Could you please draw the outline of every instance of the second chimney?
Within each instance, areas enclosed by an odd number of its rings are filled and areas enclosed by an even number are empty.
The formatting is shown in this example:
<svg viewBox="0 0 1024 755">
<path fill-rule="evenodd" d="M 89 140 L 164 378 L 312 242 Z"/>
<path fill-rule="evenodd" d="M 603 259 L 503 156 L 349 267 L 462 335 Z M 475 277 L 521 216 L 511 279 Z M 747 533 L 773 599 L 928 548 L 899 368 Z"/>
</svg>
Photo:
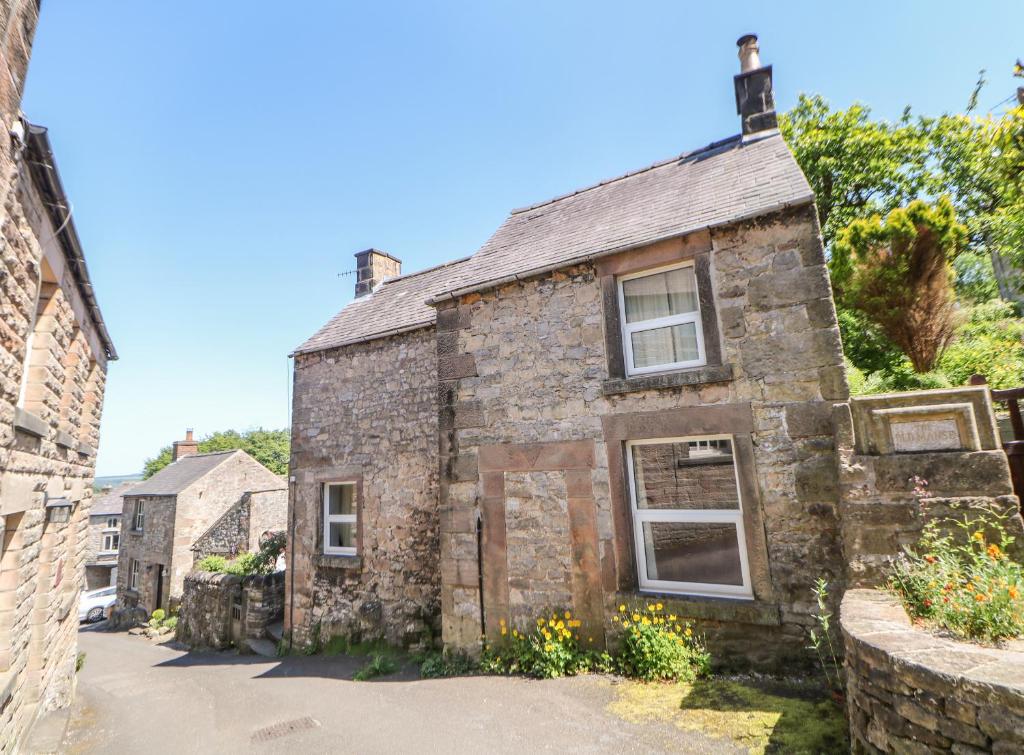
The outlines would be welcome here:
<svg viewBox="0 0 1024 755">
<path fill-rule="evenodd" d="M 734 77 L 737 112 L 741 117 L 742 132 L 744 136 L 778 128 L 778 123 L 775 108 L 771 66 L 762 66 L 760 62 L 758 40 L 755 34 L 746 34 L 737 41 L 738 53 L 741 64 L 741 72 Z"/>
<path fill-rule="evenodd" d="M 193 439 L 193 430 L 190 428 L 186 430 L 185 440 L 175 441 L 172 445 L 172 462 L 184 457 L 194 455 L 198 453 L 198 442 Z"/>
<path fill-rule="evenodd" d="M 357 299 L 372 292 L 373 288 L 387 277 L 393 277 L 401 274 L 401 260 L 385 252 L 372 248 L 355 254 L 356 260 L 357 274 L 355 286 L 355 295 Z"/>
</svg>

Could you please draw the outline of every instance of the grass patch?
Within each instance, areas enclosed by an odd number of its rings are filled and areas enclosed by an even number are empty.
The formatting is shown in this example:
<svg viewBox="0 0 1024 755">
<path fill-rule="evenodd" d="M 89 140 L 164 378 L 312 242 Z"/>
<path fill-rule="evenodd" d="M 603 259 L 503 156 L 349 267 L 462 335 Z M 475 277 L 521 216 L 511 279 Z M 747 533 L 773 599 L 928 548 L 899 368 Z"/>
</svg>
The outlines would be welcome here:
<svg viewBox="0 0 1024 755">
<path fill-rule="evenodd" d="M 849 751 L 847 722 L 841 710 L 828 696 L 827 691 L 817 684 L 798 680 L 747 678 L 709 678 L 690 683 L 662 684 L 623 683 L 616 687 L 618 697 L 609 707 L 611 712 L 633 723 L 663 721 L 684 729 L 729 739 L 753 753 L 771 754 L 845 752 Z"/>
<path fill-rule="evenodd" d="M 365 681 L 376 677 L 389 675 L 398 671 L 398 665 L 392 657 L 383 653 L 375 653 L 367 664 L 354 675 L 353 679 L 356 681 Z"/>
<path fill-rule="evenodd" d="M 420 678 L 442 678 L 473 675 L 479 673 L 479 664 L 467 655 L 460 652 L 433 652 L 415 659 L 419 664 Z"/>
</svg>

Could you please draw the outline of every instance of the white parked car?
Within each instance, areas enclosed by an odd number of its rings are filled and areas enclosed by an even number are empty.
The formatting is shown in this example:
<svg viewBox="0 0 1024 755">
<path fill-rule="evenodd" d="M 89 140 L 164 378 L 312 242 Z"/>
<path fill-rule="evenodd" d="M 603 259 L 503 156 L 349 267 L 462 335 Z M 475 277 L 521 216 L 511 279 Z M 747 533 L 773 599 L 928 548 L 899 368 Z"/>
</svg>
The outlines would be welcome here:
<svg viewBox="0 0 1024 755">
<path fill-rule="evenodd" d="M 109 609 L 116 603 L 116 585 L 95 590 L 83 592 L 80 601 L 78 616 L 80 622 L 87 622 L 91 623 L 100 621 L 107 617 Z"/>
</svg>

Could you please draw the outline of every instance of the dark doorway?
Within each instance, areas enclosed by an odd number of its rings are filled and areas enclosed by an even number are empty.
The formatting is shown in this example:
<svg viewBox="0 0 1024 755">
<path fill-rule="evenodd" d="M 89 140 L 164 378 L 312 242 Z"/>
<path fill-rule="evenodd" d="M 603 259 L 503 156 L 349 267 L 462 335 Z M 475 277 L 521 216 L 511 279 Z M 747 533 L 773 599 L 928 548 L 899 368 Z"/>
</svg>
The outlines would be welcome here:
<svg viewBox="0 0 1024 755">
<path fill-rule="evenodd" d="M 155 564 L 155 571 L 156 587 L 155 594 L 156 598 L 155 601 L 154 610 L 162 608 L 163 596 L 163 578 L 164 566 L 161 564 Z"/>
</svg>

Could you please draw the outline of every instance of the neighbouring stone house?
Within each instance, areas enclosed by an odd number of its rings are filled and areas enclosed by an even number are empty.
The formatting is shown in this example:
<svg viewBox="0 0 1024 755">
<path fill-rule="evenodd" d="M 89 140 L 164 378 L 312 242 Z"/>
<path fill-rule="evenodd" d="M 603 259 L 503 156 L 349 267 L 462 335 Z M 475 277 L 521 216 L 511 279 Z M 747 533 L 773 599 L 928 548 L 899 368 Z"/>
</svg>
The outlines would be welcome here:
<svg viewBox="0 0 1024 755">
<path fill-rule="evenodd" d="M 770 66 L 760 66 L 754 37 L 743 38 L 735 89 L 742 134 L 561 197 L 516 210 L 474 256 L 403 277 L 397 259 L 373 249 L 357 254 L 356 299 L 295 352 L 287 625 L 299 644 L 334 634 L 357 634 L 408 643 L 440 634 L 448 647 L 476 649 L 481 633 L 498 638 L 502 623 L 525 628 L 544 610 L 572 608 L 597 646 L 603 643 L 616 605 L 656 593 L 680 615 L 700 619 L 713 647 L 765 664 L 803 653 L 812 583 L 820 576 L 841 579 L 844 568 L 837 515 L 838 475 L 831 414 L 833 404 L 849 398 L 839 334 L 812 191 L 776 128 Z"/>
<path fill-rule="evenodd" d="M 123 497 L 137 482 L 129 482 L 103 490 L 100 495 L 94 498 L 89 514 L 85 562 L 85 590 L 93 590 L 116 585 L 118 560 L 123 504 Z"/>
<path fill-rule="evenodd" d="M 117 357 L 99 309 L 72 213 L 45 128 L 28 123 L 19 108 L 39 10 L 38 1 L 0 2 L 0 260 L 0 525 L 0 752 L 12 752 L 39 716 L 70 703 L 74 688 L 77 647 L 77 605 L 83 577 L 93 479 L 107 364 Z"/>
<path fill-rule="evenodd" d="M 131 489 L 123 498 L 123 521 L 117 580 L 119 616 L 133 616 L 141 607 L 147 615 L 157 608 L 172 609 L 180 602 L 184 578 L 194 566 L 193 546 L 225 514 L 244 505 L 248 513 L 251 494 L 276 491 L 279 513 L 275 521 L 282 525 L 286 508 L 285 485 L 283 480 L 242 450 L 198 454 L 198 443 L 188 430 L 185 440 L 173 443 L 172 463 Z M 261 504 L 256 515 L 261 522 L 271 520 Z M 250 514 L 245 513 L 245 538 L 247 542 Z M 268 497 L 256 496 L 264 503 Z"/>
</svg>

